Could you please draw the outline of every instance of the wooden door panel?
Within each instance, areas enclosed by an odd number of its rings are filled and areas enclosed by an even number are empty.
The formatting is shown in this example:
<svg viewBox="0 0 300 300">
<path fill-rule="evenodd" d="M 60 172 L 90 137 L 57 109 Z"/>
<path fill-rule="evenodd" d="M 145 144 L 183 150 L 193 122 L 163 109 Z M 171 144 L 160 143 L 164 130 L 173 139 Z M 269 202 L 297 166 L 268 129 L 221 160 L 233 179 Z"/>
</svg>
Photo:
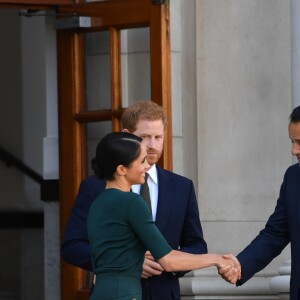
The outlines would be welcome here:
<svg viewBox="0 0 300 300">
<path fill-rule="evenodd" d="M 148 26 L 150 21 L 151 4 L 151 0 L 114 0 L 108 1 L 94 2 L 82 4 L 78 4 L 75 6 L 65 6 L 59 7 L 58 12 L 60 14 L 76 14 L 82 16 L 100 17 L 100 28 L 107 28 L 111 27 L 120 28 L 127 28 Z"/>
<path fill-rule="evenodd" d="M 168 0 L 164 5 L 152 5 L 151 8 L 150 33 L 150 40 L 151 74 L 151 94 L 152 100 L 162 106 L 168 121 L 168 127 L 165 133 L 164 152 L 158 164 L 167 169 L 172 170 L 172 129 L 171 86 L 171 66 L 170 37 L 169 2 Z"/>
<path fill-rule="evenodd" d="M 67 223 L 68 216 L 74 201 L 80 181 L 86 175 L 84 166 L 85 161 L 81 159 L 85 156 L 85 134 L 84 127 L 73 118 L 76 112 L 82 110 L 82 90 L 83 86 L 82 81 L 82 55 L 80 50 L 82 49 L 82 37 L 74 34 L 68 30 L 64 30 L 57 33 L 58 57 L 58 78 L 59 100 L 59 146 L 60 168 L 60 204 L 60 220 L 61 236 L 62 236 Z M 84 271 L 63 262 L 61 264 L 61 285 L 62 299 L 76 299 L 76 295 L 86 283 L 86 276 Z"/>
<path fill-rule="evenodd" d="M 69 5 L 74 3 L 73 0 L 42 0 L 44 1 L 38 0 L 0 0 L 0 4 L 15 4 L 22 5 L 24 4 L 29 5 L 33 4 L 34 5 L 39 5 L 43 6 L 44 5 L 64 5 L 68 4 Z"/>
<path fill-rule="evenodd" d="M 47 10 L 47 6 L 52 6 L 48 8 L 49 9 L 53 8 L 53 6 L 62 5 L 71 5 L 73 4 L 73 0 L 1 0 L 0 2 L 0 6 L 11 5 L 15 6 L 16 7 L 24 7 L 28 6 L 29 9 L 34 9 L 38 7 L 39 8 L 43 9 L 43 8 Z M 30 5 L 34 5 L 33 7 Z"/>
</svg>

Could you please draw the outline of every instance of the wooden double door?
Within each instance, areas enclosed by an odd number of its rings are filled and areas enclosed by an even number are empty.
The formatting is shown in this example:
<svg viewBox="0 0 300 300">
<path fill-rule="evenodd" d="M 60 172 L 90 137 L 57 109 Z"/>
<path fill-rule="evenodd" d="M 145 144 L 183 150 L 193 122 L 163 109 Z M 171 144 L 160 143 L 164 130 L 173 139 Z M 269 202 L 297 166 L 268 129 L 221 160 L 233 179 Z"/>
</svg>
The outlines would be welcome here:
<svg viewBox="0 0 300 300">
<path fill-rule="evenodd" d="M 126 105 L 124 105 L 122 87 L 124 68 L 121 57 L 122 41 L 121 35 L 122 31 L 137 28 L 148 28 L 149 40 L 149 82 L 150 98 L 162 106 L 169 121 L 165 139 L 164 153 L 159 164 L 165 168 L 172 169 L 172 138 L 171 120 L 170 35 L 169 0 L 111 0 L 85 3 L 68 0 L 0 0 L 0 8 L 18 8 L 46 10 L 54 10 L 57 15 L 58 24 L 57 31 L 57 41 L 59 129 L 60 193 L 60 226 L 62 235 L 67 222 L 68 216 L 75 199 L 80 181 L 88 175 L 88 139 L 89 126 L 106 124 L 112 132 L 120 130 L 120 118 Z M 98 106 L 89 106 L 88 92 L 91 73 L 87 69 L 86 42 L 89 35 L 97 39 L 97 33 L 107 34 L 108 44 L 107 54 L 109 58 L 106 64 L 106 87 L 109 91 L 105 100 L 100 97 L 94 101 L 99 102 Z M 61 299 L 88 299 L 90 282 L 89 275 L 86 271 L 61 262 Z M 78 22 L 82 17 L 89 22 L 88 26 L 82 25 L 69 26 L 69 21 L 73 18 Z M 101 63 L 93 68 L 102 68 Z M 106 105 L 101 105 L 104 101 Z"/>
</svg>

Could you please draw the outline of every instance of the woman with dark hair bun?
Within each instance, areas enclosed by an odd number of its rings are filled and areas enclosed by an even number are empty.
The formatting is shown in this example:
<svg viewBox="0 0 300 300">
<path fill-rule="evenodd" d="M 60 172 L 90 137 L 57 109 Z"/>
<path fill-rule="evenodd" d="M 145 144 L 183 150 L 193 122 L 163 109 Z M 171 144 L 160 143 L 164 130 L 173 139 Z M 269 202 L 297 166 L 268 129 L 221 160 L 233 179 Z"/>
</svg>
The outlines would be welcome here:
<svg viewBox="0 0 300 300">
<path fill-rule="evenodd" d="M 138 194 L 131 192 L 131 185 L 145 183 L 145 174 L 149 167 L 146 159 L 147 155 L 146 148 L 142 143 L 142 139 L 132 134 L 124 132 L 110 133 L 102 139 L 96 148 L 96 156 L 92 163 L 95 173 L 102 179 L 107 179 L 106 189 L 95 199 L 90 208 L 87 223 L 88 236 L 92 249 L 93 272 L 96 276 L 95 285 L 90 300 L 142 300 L 141 280 L 140 282 L 145 251 L 149 250 L 156 261 L 168 272 L 191 270 L 213 266 L 228 268 L 235 267 L 235 261 L 218 254 L 191 254 L 178 251 L 171 248 L 155 225 L 148 207 L 144 199 Z"/>
<path fill-rule="evenodd" d="M 140 144 L 143 139 L 135 135 L 124 132 L 115 132 L 105 136 L 98 145 L 96 149 L 96 157 L 92 161 L 92 167 L 96 175 L 101 179 L 114 180 L 114 174 L 118 165 L 123 165 L 126 167 L 137 158 L 140 153 Z"/>
</svg>

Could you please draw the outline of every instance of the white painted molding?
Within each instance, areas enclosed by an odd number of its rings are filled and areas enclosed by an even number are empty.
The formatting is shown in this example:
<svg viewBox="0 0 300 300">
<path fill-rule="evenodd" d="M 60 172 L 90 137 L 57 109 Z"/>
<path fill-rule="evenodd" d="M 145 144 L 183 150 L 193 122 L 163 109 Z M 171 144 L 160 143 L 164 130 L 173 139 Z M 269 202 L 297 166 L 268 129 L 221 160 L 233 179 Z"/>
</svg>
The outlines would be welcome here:
<svg viewBox="0 0 300 300">
<path fill-rule="evenodd" d="M 207 300 L 231 299 L 232 300 L 249 300 L 253 299 L 266 300 L 274 300 L 278 299 L 282 300 L 289 299 L 290 264 L 290 261 L 286 261 L 279 269 L 279 276 L 274 276 L 271 274 L 259 273 L 244 285 L 240 287 L 237 287 L 226 282 L 219 276 L 218 276 L 215 268 L 208 268 L 206 269 L 193 271 L 185 275 L 180 281 L 182 300 L 200 299 Z"/>
<path fill-rule="evenodd" d="M 279 276 L 276 276 L 270 279 L 270 289 L 274 291 L 275 293 L 279 295 L 279 299 L 289 299 L 290 277 L 291 271 L 291 261 L 285 261 L 281 267 L 279 269 Z"/>
</svg>

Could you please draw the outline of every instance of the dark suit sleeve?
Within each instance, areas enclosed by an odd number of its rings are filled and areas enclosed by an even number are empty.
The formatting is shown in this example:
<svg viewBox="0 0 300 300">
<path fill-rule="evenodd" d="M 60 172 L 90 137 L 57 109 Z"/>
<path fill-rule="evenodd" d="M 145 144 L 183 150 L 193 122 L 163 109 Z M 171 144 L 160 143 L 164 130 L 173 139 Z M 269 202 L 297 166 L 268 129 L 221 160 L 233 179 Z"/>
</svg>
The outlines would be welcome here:
<svg viewBox="0 0 300 300">
<path fill-rule="evenodd" d="M 82 268 L 87 270 L 92 271 L 91 252 L 91 248 L 88 241 L 87 230 L 86 225 L 87 217 L 89 210 L 91 204 L 96 197 L 100 192 L 100 182 L 97 178 L 93 176 L 81 182 L 77 196 L 73 207 L 70 213 L 66 229 L 65 230 L 63 242 L 61 248 L 61 254 L 63 259 L 68 263 Z"/>
<path fill-rule="evenodd" d="M 241 264 L 242 270 L 242 277 L 240 281 L 238 281 L 237 285 L 241 285 L 251 278 L 256 273 L 260 271 L 264 268 L 276 257 L 280 254 L 290 241 L 286 208 L 285 189 L 285 179 L 281 187 L 280 194 L 277 204 L 273 213 L 268 220 L 264 229 L 260 231 L 259 235 L 240 253 L 237 257 Z"/>
<path fill-rule="evenodd" d="M 200 220 L 198 204 L 197 203 L 195 191 L 193 183 L 189 179 L 189 183 L 187 187 L 188 199 L 187 207 L 183 225 L 181 237 L 180 242 L 180 250 L 186 252 L 196 254 L 203 254 L 207 253 L 207 245 L 204 239 L 203 234 L 202 228 Z"/>
</svg>

